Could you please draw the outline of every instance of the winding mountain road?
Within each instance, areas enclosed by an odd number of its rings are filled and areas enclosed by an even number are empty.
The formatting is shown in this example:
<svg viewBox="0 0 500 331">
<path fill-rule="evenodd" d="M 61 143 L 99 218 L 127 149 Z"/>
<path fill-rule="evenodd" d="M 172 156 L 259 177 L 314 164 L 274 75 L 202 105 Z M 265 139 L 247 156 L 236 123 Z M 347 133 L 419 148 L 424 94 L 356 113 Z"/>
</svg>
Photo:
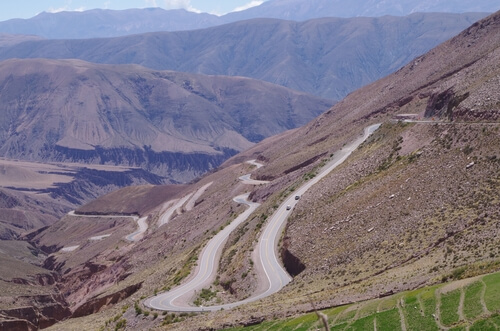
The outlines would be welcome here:
<svg viewBox="0 0 500 331">
<path fill-rule="evenodd" d="M 141 239 L 148 228 L 147 220 L 147 216 L 141 218 L 135 217 L 134 218 L 137 222 L 138 227 L 136 231 L 126 236 L 126 239 L 129 241 L 135 242 L 140 240 Z"/>
<path fill-rule="evenodd" d="M 75 211 L 73 210 L 66 215 L 75 217 L 96 218 L 131 218 L 136 221 L 138 226 L 136 231 L 126 236 L 126 240 L 133 242 L 137 242 L 141 239 L 148 228 L 147 220 L 147 216 L 140 218 L 138 216 L 130 215 L 97 215 L 75 214 Z M 89 238 L 91 240 L 97 240 L 104 239 L 112 234 L 108 234 Z"/>
<path fill-rule="evenodd" d="M 162 293 L 145 300 L 144 304 L 152 309 L 182 312 L 189 312 L 212 311 L 231 308 L 263 298 L 279 291 L 292 280 L 279 261 L 277 251 L 277 244 L 286 220 L 296 203 L 300 201 L 295 199 L 296 195 L 300 196 L 323 178 L 336 167 L 346 160 L 349 155 L 381 125 L 376 124 L 365 128 L 363 135 L 340 150 L 331 159 L 319 172 L 314 178 L 303 185 L 284 201 L 266 224 L 260 237 L 254 254 L 257 258 L 255 263 L 260 265 L 255 268 L 263 270 L 267 279 L 267 286 L 266 290 L 242 301 L 221 305 L 205 307 L 197 307 L 186 304 L 193 296 L 196 291 L 208 286 L 214 280 L 222 246 L 231 232 L 240 224 L 246 220 L 260 204 L 247 201 L 247 194 L 234 198 L 235 202 L 247 204 L 249 208 L 241 214 L 229 225 L 210 240 L 200 255 L 199 264 L 194 273 L 194 277 L 184 284 L 168 292 Z M 239 177 L 243 181 L 250 180 L 249 175 Z"/>
<path fill-rule="evenodd" d="M 191 210 L 199 198 L 208 188 L 212 183 L 212 181 L 194 192 L 190 193 L 182 198 L 181 199 L 171 200 L 166 203 L 167 208 L 158 221 L 158 227 L 169 222 L 175 212 L 180 213 L 180 210 L 185 203 L 186 205 L 186 210 Z M 74 210 L 68 213 L 67 216 L 93 218 L 131 218 L 137 222 L 137 230 L 125 237 L 126 240 L 133 242 L 137 242 L 143 238 L 145 233 L 148 229 L 147 216 L 141 217 L 133 215 L 98 215 L 76 214 Z M 68 252 L 76 250 L 80 245 L 65 247 L 60 250 L 64 252 Z M 112 235 L 110 234 L 106 234 L 89 238 L 89 240 L 101 240 Z"/>
<path fill-rule="evenodd" d="M 234 197 L 235 202 L 248 205 L 249 207 L 227 226 L 213 237 L 203 249 L 200 255 L 199 263 L 194 273 L 195 276 L 188 282 L 168 292 L 150 298 L 145 301 L 145 305 L 152 308 L 162 310 L 189 312 L 219 310 L 222 308 L 229 308 L 234 305 L 213 306 L 204 308 L 202 307 L 194 307 L 183 304 L 189 300 L 196 290 L 200 290 L 205 287 L 209 286 L 215 278 L 218 264 L 214 261 L 219 261 L 222 247 L 232 231 L 250 216 L 260 204 L 251 202 L 247 200 L 249 193 Z"/>
</svg>

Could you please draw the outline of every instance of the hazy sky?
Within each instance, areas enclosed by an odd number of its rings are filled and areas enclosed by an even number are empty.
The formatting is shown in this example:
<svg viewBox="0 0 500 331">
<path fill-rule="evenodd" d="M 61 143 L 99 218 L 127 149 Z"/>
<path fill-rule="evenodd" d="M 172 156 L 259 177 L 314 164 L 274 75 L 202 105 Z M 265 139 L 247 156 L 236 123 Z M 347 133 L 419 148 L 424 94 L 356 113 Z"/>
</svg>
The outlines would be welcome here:
<svg viewBox="0 0 500 331">
<path fill-rule="evenodd" d="M 134 8 L 157 7 L 168 9 L 184 8 L 191 11 L 200 12 L 205 12 L 219 15 L 234 11 L 241 10 L 258 5 L 267 0 L 0 0 L 0 21 L 8 20 L 12 18 L 29 18 L 34 16 L 43 11 L 49 12 L 68 11 L 79 11 L 97 8 L 121 10 L 120 9 Z"/>
</svg>

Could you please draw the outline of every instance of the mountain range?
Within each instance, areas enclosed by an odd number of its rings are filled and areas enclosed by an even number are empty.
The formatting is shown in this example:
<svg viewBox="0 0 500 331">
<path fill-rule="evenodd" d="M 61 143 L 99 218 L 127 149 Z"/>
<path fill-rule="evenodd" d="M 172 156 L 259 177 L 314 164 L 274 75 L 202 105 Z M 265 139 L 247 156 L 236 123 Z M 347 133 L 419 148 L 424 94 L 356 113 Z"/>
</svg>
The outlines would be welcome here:
<svg viewBox="0 0 500 331">
<path fill-rule="evenodd" d="M 230 156 L 251 146 L 266 137 L 303 125 L 330 107 L 333 102 L 267 83 L 241 77 L 208 76 L 147 69 L 136 65 L 120 66 L 94 64 L 78 60 L 14 59 L 0 62 L 0 102 L 3 106 L 0 122 L 0 152 L 4 157 L 36 161 L 48 161 L 123 165 L 133 167 L 141 167 L 170 181 L 190 181 L 203 173 L 216 167 Z"/>
<path fill-rule="evenodd" d="M 494 12 L 500 8 L 497 2 L 493 0 L 467 1 L 460 0 L 419 1 L 415 0 L 395 1 L 351 1 L 349 6 L 345 6 L 344 2 L 339 0 L 271 0 L 264 2 L 260 5 L 243 11 L 230 13 L 222 16 L 200 13 L 189 12 L 182 9 L 174 10 L 164 10 L 159 8 L 131 9 L 118 11 L 97 9 L 78 12 L 41 13 L 31 19 L 13 19 L 0 22 L 0 33 L 32 35 L 36 35 L 51 39 L 74 39 L 113 37 L 149 32 L 190 30 L 201 29 L 248 19 L 261 18 L 273 18 L 286 20 L 303 21 L 316 18 L 333 17 L 342 17 L 346 18 L 362 16 L 371 17 L 390 15 L 403 16 L 418 12 L 438 12 L 455 13 L 478 12 Z"/>
<path fill-rule="evenodd" d="M 395 70 L 409 60 L 481 18 L 485 14 L 415 14 L 407 17 L 359 18 L 352 19 L 324 18 L 301 23 L 271 19 L 257 19 L 196 31 L 152 33 L 118 38 L 78 40 L 47 40 L 37 36 L 1 34 L 0 40 L 1 75 L 0 98 L 4 115 L 0 119 L 0 149 L 3 157 L 40 162 L 64 162 L 71 170 L 61 171 L 62 164 L 48 172 L 34 163 L 20 167 L 9 167 L 3 178 L 29 178 L 52 177 L 52 172 L 63 172 L 62 182 L 52 182 L 42 187 L 32 187 L 30 182 L 1 185 L 11 190 L 17 189 L 17 197 L 35 204 L 31 212 L 42 220 L 41 224 L 50 224 L 68 210 L 118 188 L 128 185 L 188 182 L 206 172 L 214 169 L 229 157 L 272 135 L 304 124 L 331 106 L 335 101 L 284 89 L 241 76 L 252 76 L 338 100 L 356 88 Z M 8 218 L 2 235 L 11 239 L 34 227 L 30 217 L 20 217 L 20 228 L 12 229 Z M 37 203 L 40 195 L 50 195 L 54 201 L 54 213 Z M 91 168 L 96 164 L 119 165 L 129 168 L 104 169 Z M 187 72 L 217 74 L 213 76 L 167 71 L 165 67 Z M 67 58 L 67 60 L 50 60 L 41 58 Z M 23 207 L 11 207 L 17 214 Z M 149 66 L 153 69 L 147 69 L 130 63 Z"/>
<path fill-rule="evenodd" d="M 22 40 L 15 44 L 11 37 L 5 42 L 9 45 L 0 44 L 0 60 L 20 58 L 80 59 L 89 62 L 112 64 L 137 64 L 157 70 L 171 70 L 212 75 L 243 76 L 266 81 L 333 100 L 339 100 L 354 90 L 395 71 L 408 62 L 461 31 L 486 14 L 444 14 L 426 13 L 400 17 L 362 18 L 326 18 L 300 22 L 271 19 L 256 19 L 200 30 L 176 32 L 162 32 L 103 39 L 65 40 Z"/>
</svg>

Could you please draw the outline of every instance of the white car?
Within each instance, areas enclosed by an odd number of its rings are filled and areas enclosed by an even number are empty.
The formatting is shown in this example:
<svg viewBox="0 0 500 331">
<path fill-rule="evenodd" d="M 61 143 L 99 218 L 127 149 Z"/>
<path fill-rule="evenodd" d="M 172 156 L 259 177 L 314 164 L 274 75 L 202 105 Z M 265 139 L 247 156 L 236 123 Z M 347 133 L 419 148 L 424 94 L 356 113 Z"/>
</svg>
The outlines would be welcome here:
<svg viewBox="0 0 500 331">
<path fill-rule="evenodd" d="M 291 206 L 289 205 L 287 205 L 286 208 L 286 210 L 291 210 Z"/>
</svg>

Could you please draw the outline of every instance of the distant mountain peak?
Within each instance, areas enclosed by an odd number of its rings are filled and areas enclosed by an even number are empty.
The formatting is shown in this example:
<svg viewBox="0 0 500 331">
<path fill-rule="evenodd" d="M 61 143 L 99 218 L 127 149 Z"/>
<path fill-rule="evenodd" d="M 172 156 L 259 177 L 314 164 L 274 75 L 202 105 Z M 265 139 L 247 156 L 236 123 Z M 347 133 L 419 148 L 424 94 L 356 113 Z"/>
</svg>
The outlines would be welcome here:
<svg viewBox="0 0 500 331">
<path fill-rule="evenodd" d="M 500 9 L 500 5 L 497 0 L 386 0 L 382 1 L 366 0 L 355 0 L 346 5 L 344 0 L 269 0 L 259 5 L 242 11 L 234 12 L 219 16 L 206 13 L 196 13 L 181 9 L 166 10 L 159 8 L 131 9 L 122 10 L 94 9 L 81 12 L 71 11 L 52 13 L 44 12 L 30 19 L 17 19 L 0 22 L 0 33 L 25 34 L 39 35 L 51 39 L 76 39 L 114 37 L 148 32 L 192 30 L 206 28 L 238 21 L 256 18 L 272 18 L 299 21 L 325 17 L 377 17 L 387 15 L 405 16 L 417 12 L 443 12 L 452 13 L 481 12 L 490 13 Z"/>
</svg>

